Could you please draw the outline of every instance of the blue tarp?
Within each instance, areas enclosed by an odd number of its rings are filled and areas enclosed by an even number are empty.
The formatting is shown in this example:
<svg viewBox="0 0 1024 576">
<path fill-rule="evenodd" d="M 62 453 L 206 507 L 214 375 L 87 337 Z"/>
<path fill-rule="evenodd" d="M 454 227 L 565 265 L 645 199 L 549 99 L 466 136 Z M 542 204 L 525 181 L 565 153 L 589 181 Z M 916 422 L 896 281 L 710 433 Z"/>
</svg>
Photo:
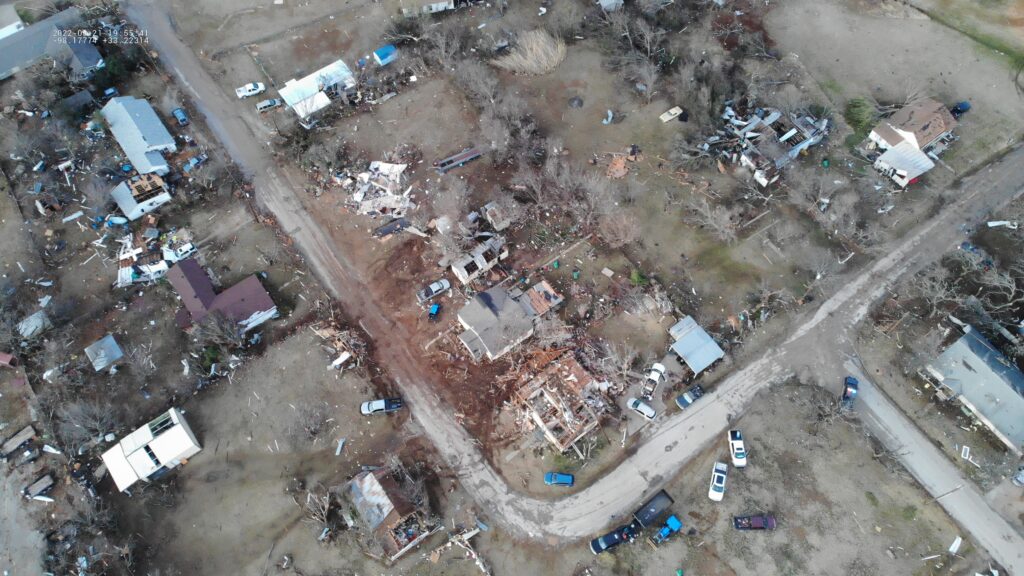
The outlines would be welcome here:
<svg viewBox="0 0 1024 576">
<path fill-rule="evenodd" d="M 398 55 L 397 48 L 393 45 L 389 44 L 379 48 L 373 52 L 374 59 L 379 66 L 387 65 L 397 59 Z"/>
</svg>

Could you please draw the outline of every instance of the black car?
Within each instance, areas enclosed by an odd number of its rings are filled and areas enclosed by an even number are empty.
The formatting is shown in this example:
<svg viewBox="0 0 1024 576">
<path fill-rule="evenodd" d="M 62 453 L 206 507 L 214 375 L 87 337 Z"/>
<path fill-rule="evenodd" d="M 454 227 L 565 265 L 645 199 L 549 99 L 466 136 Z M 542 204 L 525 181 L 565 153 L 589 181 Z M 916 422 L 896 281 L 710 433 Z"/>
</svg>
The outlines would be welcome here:
<svg viewBox="0 0 1024 576">
<path fill-rule="evenodd" d="M 600 537 L 593 539 L 590 543 L 591 552 L 596 555 L 611 549 L 627 541 L 631 541 L 635 538 L 636 532 L 632 524 L 618 528 Z"/>
</svg>

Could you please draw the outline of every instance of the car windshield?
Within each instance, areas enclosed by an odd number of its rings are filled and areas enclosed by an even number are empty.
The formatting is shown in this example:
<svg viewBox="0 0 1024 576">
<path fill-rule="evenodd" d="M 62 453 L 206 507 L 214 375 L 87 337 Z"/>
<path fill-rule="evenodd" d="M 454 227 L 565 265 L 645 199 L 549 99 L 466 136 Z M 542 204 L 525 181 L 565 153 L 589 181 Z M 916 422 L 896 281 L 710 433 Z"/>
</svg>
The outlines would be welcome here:
<svg viewBox="0 0 1024 576">
<path fill-rule="evenodd" d="M 716 491 L 721 491 L 721 488 L 724 487 L 725 480 L 725 476 L 721 475 L 715 475 L 713 482 L 715 487 Z"/>
</svg>

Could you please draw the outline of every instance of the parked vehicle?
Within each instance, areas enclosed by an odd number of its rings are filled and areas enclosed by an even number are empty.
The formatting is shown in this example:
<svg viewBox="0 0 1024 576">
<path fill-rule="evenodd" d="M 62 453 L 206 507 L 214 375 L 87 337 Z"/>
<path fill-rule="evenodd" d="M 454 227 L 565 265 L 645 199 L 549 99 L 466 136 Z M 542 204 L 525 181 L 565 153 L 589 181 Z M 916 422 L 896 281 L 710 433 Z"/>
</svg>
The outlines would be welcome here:
<svg viewBox="0 0 1024 576">
<path fill-rule="evenodd" d="M 256 108 L 257 112 L 261 113 L 279 107 L 283 105 L 283 100 L 276 98 L 269 99 L 263 100 L 256 104 Z"/>
<path fill-rule="evenodd" d="M 177 121 L 180 126 L 185 126 L 189 125 L 190 121 L 185 110 L 180 107 L 172 110 L 172 115 Z"/>
<path fill-rule="evenodd" d="M 636 531 L 653 526 L 659 522 L 669 510 L 674 501 L 668 493 L 661 489 L 633 513 L 634 525 Z"/>
<path fill-rule="evenodd" d="M 420 305 L 451 289 L 450 282 L 446 279 L 443 278 L 434 282 L 417 292 L 416 297 Z"/>
<path fill-rule="evenodd" d="M 405 402 L 400 398 L 390 398 L 386 399 L 379 399 L 365 402 L 361 404 L 360 409 L 361 414 L 366 415 L 370 415 L 380 413 L 390 413 L 398 410 L 402 408 Z"/>
<path fill-rule="evenodd" d="M 760 515 L 740 516 L 734 516 L 734 527 L 738 530 L 774 530 L 776 527 L 776 518 L 771 514 L 758 514 Z"/>
<path fill-rule="evenodd" d="M 656 547 L 663 543 L 673 535 L 677 533 L 681 530 L 683 525 L 676 515 L 670 515 L 662 527 L 656 533 L 649 537 L 648 541 L 652 546 Z"/>
<path fill-rule="evenodd" d="M 636 535 L 633 525 L 629 524 L 618 528 L 600 537 L 593 539 L 590 543 L 591 552 L 596 555 L 609 550 L 625 542 L 634 540 Z"/>
<path fill-rule="evenodd" d="M 857 396 L 859 389 L 859 381 L 855 378 L 851 376 L 846 376 L 844 380 L 844 389 L 840 399 L 841 407 L 848 409 L 852 408 L 853 403 Z"/>
<path fill-rule="evenodd" d="M 729 447 L 733 466 L 737 468 L 742 468 L 746 466 L 747 462 L 747 453 L 745 449 L 745 444 L 741 433 L 738 429 L 728 430 Z"/>
<path fill-rule="evenodd" d="M 966 101 L 962 101 L 953 106 L 950 110 L 951 115 L 958 120 L 966 113 L 971 110 L 971 104 Z"/>
<path fill-rule="evenodd" d="M 430 307 L 428 313 L 428 319 L 431 321 L 436 321 L 439 319 L 440 313 L 442 307 L 440 303 L 433 303 Z"/>
<path fill-rule="evenodd" d="M 714 466 L 711 482 L 708 495 L 710 499 L 717 502 L 722 500 L 724 496 L 728 468 L 726 464 L 722 462 L 716 462 Z"/>
<path fill-rule="evenodd" d="M 242 86 L 235 89 L 236 96 L 240 99 L 242 99 L 257 95 L 265 91 L 265 84 L 258 82 L 253 82 Z"/>
<path fill-rule="evenodd" d="M 111 99 L 120 95 L 119 90 L 115 87 L 111 87 L 104 90 L 101 100 L 105 102 Z"/>
<path fill-rule="evenodd" d="M 570 487 L 574 486 L 574 475 L 554 472 L 547 472 L 544 477 L 544 484 L 551 486 L 563 486 Z"/>
<path fill-rule="evenodd" d="M 656 411 L 649 405 L 637 398 L 630 398 L 626 401 L 628 407 L 648 420 L 653 420 L 656 416 Z"/>
<path fill-rule="evenodd" d="M 653 398 L 658 387 L 665 378 L 666 372 L 665 366 L 659 363 L 654 363 L 648 371 L 645 377 L 642 392 L 642 397 L 649 400 Z"/>
<path fill-rule="evenodd" d="M 440 173 L 443 174 L 453 169 L 460 167 L 469 162 L 481 157 L 482 152 L 475 147 L 471 147 L 463 150 L 453 155 L 433 163 L 434 168 Z"/>
<path fill-rule="evenodd" d="M 200 154 L 190 158 L 189 160 L 185 162 L 182 168 L 185 173 L 189 173 L 195 170 L 207 161 L 209 158 L 207 154 Z"/>
<path fill-rule="evenodd" d="M 698 399 L 704 395 L 704 391 L 701 386 L 697 385 L 690 389 L 689 391 L 685 392 L 676 398 L 675 402 L 680 409 L 685 409 Z"/>
</svg>

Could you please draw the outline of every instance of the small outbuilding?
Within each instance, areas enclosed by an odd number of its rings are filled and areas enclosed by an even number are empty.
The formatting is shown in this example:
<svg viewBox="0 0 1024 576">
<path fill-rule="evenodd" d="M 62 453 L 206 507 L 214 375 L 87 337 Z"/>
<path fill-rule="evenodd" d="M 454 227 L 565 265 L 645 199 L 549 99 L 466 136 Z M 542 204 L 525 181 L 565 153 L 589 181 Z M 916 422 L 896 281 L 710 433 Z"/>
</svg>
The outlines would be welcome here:
<svg viewBox="0 0 1024 576">
<path fill-rule="evenodd" d="M 108 334 L 84 349 L 85 353 L 96 372 L 101 372 L 115 365 L 125 355 L 112 334 Z"/>
<path fill-rule="evenodd" d="M 690 369 L 695 376 L 699 374 L 723 357 L 725 353 L 708 333 L 690 316 L 686 316 L 669 329 L 670 335 L 674 341 L 670 348 Z"/>
<path fill-rule="evenodd" d="M 398 59 L 398 50 L 393 44 L 388 44 L 379 48 L 373 52 L 373 58 L 378 66 L 385 66 Z"/>
</svg>

